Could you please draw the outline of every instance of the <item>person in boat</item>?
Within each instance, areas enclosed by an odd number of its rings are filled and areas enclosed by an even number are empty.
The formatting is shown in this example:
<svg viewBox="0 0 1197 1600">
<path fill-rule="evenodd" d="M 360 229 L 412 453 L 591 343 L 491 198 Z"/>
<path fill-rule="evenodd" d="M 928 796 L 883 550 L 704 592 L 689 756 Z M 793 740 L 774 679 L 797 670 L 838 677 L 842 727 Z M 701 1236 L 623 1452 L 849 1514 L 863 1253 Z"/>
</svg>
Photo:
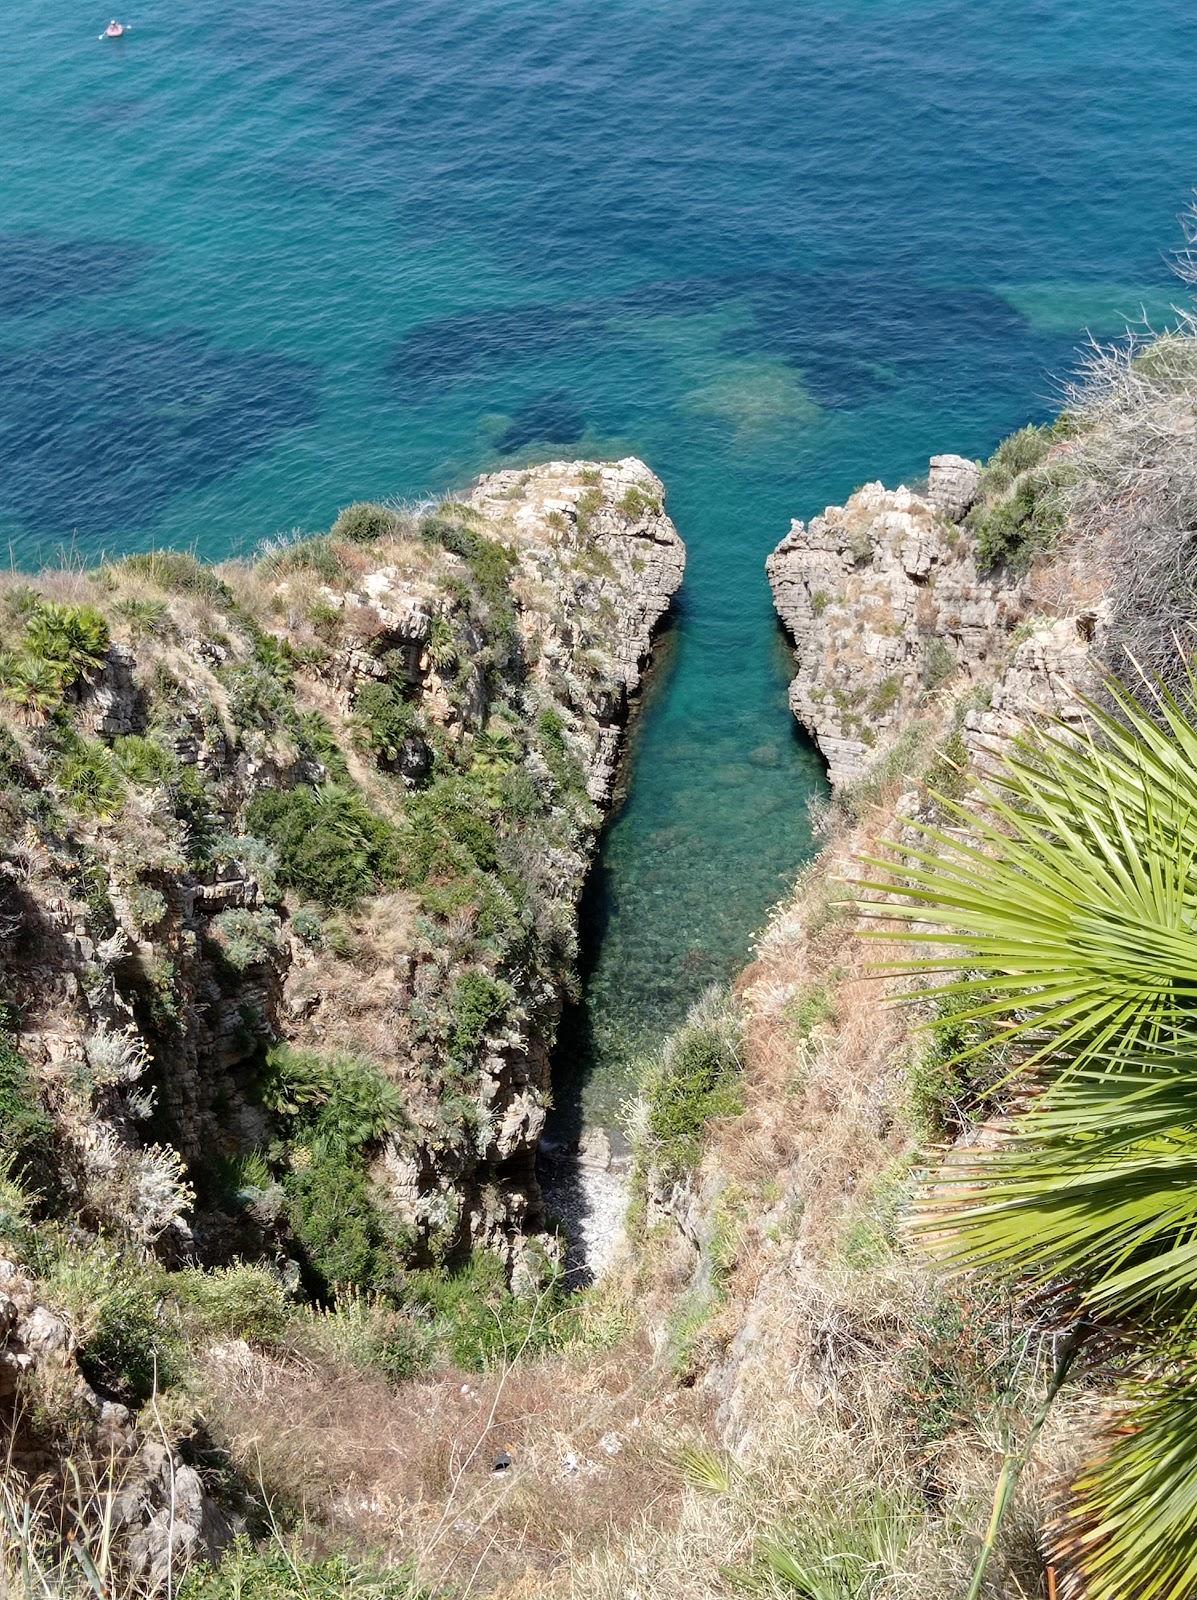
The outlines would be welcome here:
<svg viewBox="0 0 1197 1600">
<path fill-rule="evenodd" d="M 125 31 L 125 26 L 115 19 L 111 19 L 105 31 L 105 36 L 109 38 L 114 38 L 121 37 Z"/>
</svg>

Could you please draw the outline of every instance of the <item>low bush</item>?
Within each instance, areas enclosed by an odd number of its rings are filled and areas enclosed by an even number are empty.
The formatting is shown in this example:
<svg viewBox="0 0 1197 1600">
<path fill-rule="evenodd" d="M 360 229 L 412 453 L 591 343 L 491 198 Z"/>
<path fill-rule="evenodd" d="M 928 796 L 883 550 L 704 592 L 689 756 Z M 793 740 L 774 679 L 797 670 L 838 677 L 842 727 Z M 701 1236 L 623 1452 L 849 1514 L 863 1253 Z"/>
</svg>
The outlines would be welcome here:
<svg viewBox="0 0 1197 1600">
<path fill-rule="evenodd" d="M 318 790 L 305 787 L 284 791 L 260 791 L 251 802 L 246 813 L 246 828 L 265 839 L 278 853 L 280 882 L 328 910 L 349 907 L 399 878 L 404 861 L 397 829 L 373 812 L 356 792 L 330 783 Z"/>
<path fill-rule="evenodd" d="M 291 1323 L 290 1337 L 300 1354 L 317 1353 L 326 1360 L 368 1372 L 378 1372 L 395 1384 L 417 1375 L 428 1367 L 435 1353 L 435 1337 L 427 1319 L 418 1319 L 375 1295 L 364 1294 L 349 1286 L 340 1291 L 335 1307 L 314 1308 Z"/>
<path fill-rule="evenodd" d="M 111 747 L 113 758 L 128 781 L 147 787 L 167 784 L 178 774 L 178 762 L 174 754 L 156 739 L 139 735 L 126 735 L 115 738 Z"/>
<path fill-rule="evenodd" d="M 198 596 L 219 607 L 227 607 L 235 603 L 232 591 L 216 574 L 212 567 L 202 562 L 190 552 L 162 549 L 126 556 L 109 570 L 116 575 L 124 572 L 143 577 L 168 592 Z"/>
<path fill-rule="evenodd" d="M 618 504 L 618 509 L 630 519 L 638 519 L 647 513 L 656 515 L 662 512 L 660 497 L 633 484 L 624 494 Z"/>
<path fill-rule="evenodd" d="M 335 584 L 345 576 L 348 569 L 343 555 L 329 535 L 314 535 L 280 544 L 262 554 L 260 565 L 269 575 L 281 577 L 292 571 L 310 571 L 328 585 Z"/>
<path fill-rule="evenodd" d="M 330 539 L 364 544 L 399 538 L 405 534 L 407 525 L 402 515 L 392 508 L 374 502 L 356 502 L 340 511 L 330 530 Z"/>
<path fill-rule="evenodd" d="M 479 1250 L 461 1267 L 428 1269 L 408 1273 L 404 1280 L 404 1301 L 428 1317 L 437 1342 L 456 1366 L 475 1372 L 552 1350 L 566 1342 L 572 1327 L 560 1290 L 554 1285 L 539 1296 L 516 1296 L 507 1286 L 504 1266 L 497 1257 Z"/>
<path fill-rule="evenodd" d="M 262 1084 L 263 1103 L 284 1121 L 287 1169 L 283 1181 L 291 1226 L 312 1267 L 325 1286 L 352 1285 L 368 1288 L 393 1276 L 387 1221 L 375 1205 L 367 1165 L 371 1146 L 406 1123 L 405 1109 L 399 1091 L 371 1062 L 359 1057 L 325 1054 L 278 1045 L 269 1052 Z"/>
<path fill-rule="evenodd" d="M 166 602 L 155 599 L 130 596 L 117 601 L 112 606 L 113 614 L 126 624 L 134 643 L 146 638 L 169 639 L 176 631 Z"/>
<path fill-rule="evenodd" d="M 510 986 L 482 972 L 472 971 L 460 975 L 454 982 L 451 1000 L 453 1023 L 451 1044 L 454 1055 L 460 1058 L 472 1056 L 477 1050 L 489 1026 L 505 1013 L 513 998 Z"/>
<path fill-rule="evenodd" d="M 277 1538 L 258 1548 L 242 1536 L 222 1557 L 218 1567 L 202 1563 L 190 1569 L 179 1588 L 177 1600 L 432 1600 L 405 1568 L 377 1569 L 360 1564 L 344 1554 L 316 1558 L 285 1545 Z"/>
<path fill-rule="evenodd" d="M 213 921 L 212 927 L 218 939 L 221 953 L 225 961 L 236 971 L 241 973 L 268 960 L 278 947 L 280 930 L 279 919 L 271 912 L 244 908 L 232 908 L 218 915 Z"/>
<path fill-rule="evenodd" d="M 986 497 L 1004 494 L 1022 474 L 1038 466 L 1047 454 L 1055 440 L 1051 426 L 1028 425 L 1010 435 L 1000 443 L 986 463 L 982 473 L 981 491 Z"/>
<path fill-rule="evenodd" d="M 231 720 L 238 730 L 253 730 L 270 733 L 280 729 L 293 730 L 298 722 L 293 700 L 286 683 L 272 667 L 255 660 L 220 669 L 217 674 L 227 694 Z"/>
<path fill-rule="evenodd" d="M 61 669 L 65 685 L 97 671 L 103 665 L 110 639 L 108 623 L 100 611 L 89 605 L 73 606 L 42 600 L 29 614 L 21 649 L 34 659 L 50 663 Z"/>
<path fill-rule="evenodd" d="M 156 1392 L 179 1383 L 186 1372 L 185 1348 L 178 1308 L 167 1292 L 166 1274 L 137 1255 L 97 1243 L 87 1246 L 71 1242 L 55 1257 L 41 1285 L 47 1303 L 66 1312 L 78 1340 L 81 1369 L 95 1388 L 138 1406 Z"/>
<path fill-rule="evenodd" d="M 208 1272 L 190 1268 L 171 1275 L 168 1281 L 172 1293 L 181 1304 L 188 1327 L 192 1334 L 208 1338 L 242 1338 L 255 1345 L 270 1347 L 279 1343 L 293 1312 L 283 1285 L 264 1267 L 240 1263 Z"/>
<path fill-rule="evenodd" d="M 474 869 L 486 874 L 495 870 L 498 859 L 498 833 L 492 817 L 493 801 L 488 786 L 476 776 L 456 774 L 442 779 L 422 793 L 411 797 L 406 808 L 404 846 L 405 861 L 404 880 L 413 889 L 433 880 L 453 879 Z"/>
<path fill-rule="evenodd" d="M 0 1033 L 0 1162 L 6 1175 L 35 1192 L 43 1191 L 53 1180 L 55 1169 L 54 1125 L 38 1096 L 27 1064 L 8 1037 Z"/>
<path fill-rule="evenodd" d="M 714 987 L 695 1005 L 683 1026 L 672 1035 L 645 1075 L 643 1089 L 646 1106 L 647 1159 L 667 1176 L 678 1176 L 695 1165 L 701 1154 L 707 1127 L 714 1118 L 735 1115 L 744 1107 L 740 1080 L 742 1041 L 739 1011 L 728 993 Z"/>
<path fill-rule="evenodd" d="M 991 1108 L 1004 1070 L 1000 1053 L 989 1049 L 977 1060 L 960 1060 L 962 1055 L 981 1043 L 989 1035 L 984 1021 L 966 1016 L 978 1000 L 943 994 L 933 1001 L 934 1019 L 926 1035 L 929 1042 L 907 1070 L 907 1112 L 913 1134 L 921 1140 L 939 1144 L 958 1137 Z"/>
<path fill-rule="evenodd" d="M 393 683 L 386 682 L 371 682 L 359 689 L 353 704 L 354 741 L 380 763 L 392 764 L 398 761 L 406 741 L 421 731 L 422 723 L 418 710 Z"/>
<path fill-rule="evenodd" d="M 1005 565 L 1020 569 L 1025 567 L 1034 555 L 1051 548 L 1065 525 L 1065 504 L 1063 492 L 1071 478 L 1065 467 L 1047 467 L 1024 474 L 1006 496 L 970 514 L 970 522 L 975 534 L 978 563 L 986 570 Z"/>
<path fill-rule="evenodd" d="M 123 773 L 111 750 L 101 742 L 74 736 L 66 741 L 52 768 L 55 784 L 65 804 L 80 816 L 89 819 L 104 820 L 116 815 L 124 804 L 126 791 Z"/>
</svg>

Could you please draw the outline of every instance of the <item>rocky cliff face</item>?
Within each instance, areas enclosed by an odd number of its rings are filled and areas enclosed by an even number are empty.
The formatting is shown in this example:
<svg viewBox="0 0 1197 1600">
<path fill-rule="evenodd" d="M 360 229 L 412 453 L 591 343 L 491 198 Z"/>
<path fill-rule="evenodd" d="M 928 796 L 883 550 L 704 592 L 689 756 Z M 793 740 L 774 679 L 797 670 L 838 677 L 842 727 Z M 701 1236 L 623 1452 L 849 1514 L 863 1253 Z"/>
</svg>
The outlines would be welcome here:
<svg viewBox="0 0 1197 1600">
<path fill-rule="evenodd" d="M 982 676 L 1003 651 L 1007 637 L 1024 615 L 1025 603 L 1018 581 L 979 574 L 970 536 L 961 521 L 976 497 L 980 475 L 976 465 L 954 456 L 934 457 L 926 493 L 872 483 L 857 491 L 843 507 L 831 507 L 807 524 L 796 520 L 766 564 L 779 616 L 793 638 L 797 672 L 790 689 L 790 706 L 827 758 L 830 779 L 834 785 L 853 783 L 906 722 L 917 703 L 956 672 Z"/>
<path fill-rule="evenodd" d="M 157 1250 L 213 1261 L 261 1249 L 289 1254 L 285 1166 L 257 1179 L 251 1204 L 222 1202 L 218 1170 L 279 1145 L 278 1115 L 260 1080 L 263 1055 L 277 1040 L 326 1057 L 363 1056 L 398 1089 L 401 1105 L 372 1152 L 369 1179 L 385 1196 L 391 1252 L 419 1260 L 485 1243 L 518 1269 L 542 1217 L 532 1168 L 548 1090 L 548 1054 L 574 955 L 574 908 L 618 758 L 621 732 L 651 636 L 683 574 L 684 547 L 663 509 L 663 487 L 640 461 L 557 463 L 483 479 L 465 500 L 412 519 L 377 507 L 350 508 L 328 537 L 270 551 L 255 565 L 211 571 L 173 555 L 122 562 L 74 585 L 71 601 L 105 618 L 102 658 L 67 687 L 55 711 L 21 701 L 9 678 L 0 969 L 13 1040 L 55 1122 L 84 1213 L 125 1216 Z M 45 600 L 16 584 L 7 598 L 14 635 Z"/>
<path fill-rule="evenodd" d="M 653 634 L 682 578 L 685 552 L 651 471 L 633 461 L 556 463 L 482 479 L 465 498 L 412 513 L 369 504 L 347 508 L 328 535 L 288 542 L 217 570 L 171 551 L 129 558 L 88 574 L 0 582 L 6 651 L 0 652 L 0 1422 L 8 1461 L 43 1484 L 45 1507 L 70 1505 L 76 1468 L 96 1473 L 126 1575 L 155 1590 L 198 1555 L 213 1555 L 235 1531 L 189 1463 L 186 1431 L 138 1414 L 154 1390 L 183 1384 L 171 1367 L 233 1333 L 255 1337 L 255 1306 L 274 1305 L 273 1324 L 349 1287 L 349 1307 L 384 1306 L 418 1344 L 428 1312 L 403 1298 L 410 1271 L 462 1265 L 476 1249 L 493 1298 L 497 1255 L 514 1289 L 541 1284 L 559 1242 L 547 1233 L 533 1165 L 549 1092 L 549 1053 L 576 956 L 575 909 L 618 761 L 623 728 Z"/>
<path fill-rule="evenodd" d="M 925 493 L 870 484 L 808 524 L 796 520 L 766 563 L 778 615 L 793 638 L 797 672 L 790 686 L 790 707 L 824 754 L 833 786 L 859 781 L 916 716 L 930 712 L 940 692 L 957 701 L 972 685 L 981 697 L 963 712 L 960 730 L 967 753 L 979 769 L 990 763 L 993 751 L 1039 714 L 1080 722 L 1082 696 L 1095 692 L 1110 608 L 1091 572 L 1079 570 L 1072 556 L 1043 557 L 1031 571 L 979 570 L 974 534 L 965 518 L 980 493 L 982 476 L 976 464 L 955 456 L 932 457 Z"/>
</svg>

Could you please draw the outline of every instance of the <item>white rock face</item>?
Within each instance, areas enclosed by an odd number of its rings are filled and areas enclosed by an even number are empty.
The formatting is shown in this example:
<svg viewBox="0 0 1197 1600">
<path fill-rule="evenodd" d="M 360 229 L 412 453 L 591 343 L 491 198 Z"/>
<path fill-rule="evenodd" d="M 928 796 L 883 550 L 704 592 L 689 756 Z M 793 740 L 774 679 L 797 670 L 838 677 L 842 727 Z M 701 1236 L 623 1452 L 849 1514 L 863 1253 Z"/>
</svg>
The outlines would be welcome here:
<svg viewBox="0 0 1197 1600">
<path fill-rule="evenodd" d="M 959 522 L 977 499 L 981 480 L 981 468 L 977 462 L 955 455 L 948 454 L 931 457 L 926 500 L 952 521 Z"/>
<path fill-rule="evenodd" d="M 587 764 L 591 798 L 602 805 L 610 800 L 630 697 L 638 687 L 653 633 L 681 583 L 685 564 L 685 546 L 664 509 L 664 485 L 642 461 L 629 457 L 614 463 L 551 462 L 530 469 L 505 471 L 482 478 L 466 501 L 495 526 L 494 536 L 512 542 L 518 553 L 527 605 L 521 615 L 521 627 L 529 641 L 535 640 L 539 675 L 553 671 L 577 680 L 580 710 L 593 721 Z M 577 675 L 574 657 L 580 645 L 597 655 L 603 666 L 598 684 Z"/>
<path fill-rule="evenodd" d="M 974 765 L 983 770 L 993 768 L 1004 745 L 1033 719 L 1049 717 L 1079 728 L 1084 714 L 1080 696 L 1090 696 L 1098 687 L 1099 675 L 1092 648 L 1107 620 L 1106 606 L 1072 616 L 1038 620 L 1016 647 L 1010 662 L 995 685 L 989 708 L 969 711 L 965 724 L 965 743 Z"/>
<path fill-rule="evenodd" d="M 921 699 L 957 670 L 972 675 L 999 660 L 1008 634 L 1024 614 L 1023 598 L 1017 581 L 978 574 L 969 535 L 944 513 L 949 503 L 955 516 L 976 491 L 974 465 L 956 457 L 937 457 L 931 477 L 938 500 L 872 482 L 856 492 L 843 507 L 831 507 L 807 524 L 797 520 L 768 560 L 767 570 L 778 611 L 793 640 L 798 670 L 790 689 L 790 707 L 824 754 L 833 786 L 855 782 L 910 718 Z"/>
</svg>

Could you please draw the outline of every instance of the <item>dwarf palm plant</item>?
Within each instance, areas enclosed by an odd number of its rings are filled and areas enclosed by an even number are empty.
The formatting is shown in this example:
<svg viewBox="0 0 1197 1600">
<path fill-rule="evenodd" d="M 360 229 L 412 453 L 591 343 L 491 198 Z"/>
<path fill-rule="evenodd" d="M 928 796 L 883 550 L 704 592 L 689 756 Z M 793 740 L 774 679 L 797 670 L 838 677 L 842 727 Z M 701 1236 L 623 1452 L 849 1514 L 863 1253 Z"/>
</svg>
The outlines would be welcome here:
<svg viewBox="0 0 1197 1600">
<path fill-rule="evenodd" d="M 1141 699 L 1113 685 L 1110 710 L 1090 705 L 1083 733 L 1047 725 L 1014 746 L 994 780 L 965 803 L 945 800 L 949 826 L 917 825 L 917 844 L 889 851 L 884 914 L 906 919 L 930 953 L 902 970 L 947 975 L 939 991 L 991 1026 L 968 1054 L 1013 1047 L 1014 1112 L 1001 1140 L 953 1161 L 926 1199 L 920 1226 L 952 1265 L 999 1273 L 1054 1299 L 1061 1319 L 1106 1333 L 1105 1345 L 1132 1354 L 1134 1372 L 1094 1460 L 1078 1475 L 1052 1533 L 1053 1553 L 1089 1600 L 1189 1600 L 1197 1591 L 1197 876 L 1197 683 L 1183 700 L 1153 688 Z"/>
</svg>

